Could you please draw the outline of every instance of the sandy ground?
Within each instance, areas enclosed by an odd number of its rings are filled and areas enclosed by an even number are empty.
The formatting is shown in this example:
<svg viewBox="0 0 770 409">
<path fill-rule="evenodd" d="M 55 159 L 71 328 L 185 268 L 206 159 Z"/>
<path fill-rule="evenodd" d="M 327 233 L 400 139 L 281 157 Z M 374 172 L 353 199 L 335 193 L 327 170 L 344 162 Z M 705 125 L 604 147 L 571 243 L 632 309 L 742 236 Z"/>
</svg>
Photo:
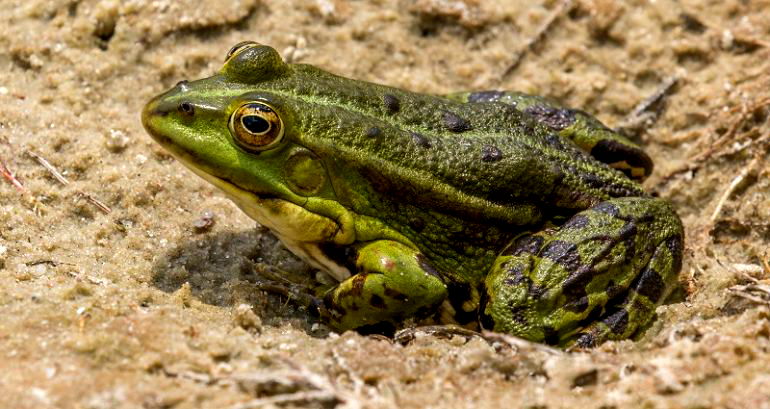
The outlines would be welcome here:
<svg viewBox="0 0 770 409">
<path fill-rule="evenodd" d="M 770 237 L 770 187 L 767 164 L 770 135 L 770 1 L 660 0 L 618 2 L 605 0 L 515 2 L 486 0 L 285 0 L 195 1 L 1 0 L 0 7 L 0 159 L 4 167 L 0 193 L 0 406 L 10 408 L 249 408 L 253 407 L 426 408 L 770 408 L 770 273 L 767 262 Z M 401 342 L 351 333 L 334 334 L 287 298 L 258 290 L 261 277 L 278 274 L 311 278 L 313 273 L 219 194 L 165 154 L 142 130 L 138 115 L 146 100 L 180 80 L 204 77 L 218 69 L 229 46 L 246 38 L 275 46 L 287 59 L 315 64 L 341 75 L 432 93 L 499 88 L 542 94 L 593 113 L 610 126 L 622 128 L 646 145 L 657 166 L 646 187 L 675 203 L 687 229 L 686 255 L 682 278 L 688 296 L 658 310 L 659 319 L 641 340 L 608 343 L 594 350 L 565 353 L 514 341 L 421 334 Z M 58 181 L 41 163 L 42 157 L 69 183 Z M 555 12 L 559 17 L 545 30 L 540 30 Z"/>
</svg>

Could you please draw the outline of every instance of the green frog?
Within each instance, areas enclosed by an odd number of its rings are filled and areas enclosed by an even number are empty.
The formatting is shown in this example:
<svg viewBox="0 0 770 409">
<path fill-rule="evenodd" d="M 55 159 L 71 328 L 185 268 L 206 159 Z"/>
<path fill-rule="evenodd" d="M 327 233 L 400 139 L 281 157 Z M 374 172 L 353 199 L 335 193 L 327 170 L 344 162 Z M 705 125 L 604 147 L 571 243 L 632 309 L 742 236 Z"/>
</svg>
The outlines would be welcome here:
<svg viewBox="0 0 770 409">
<path fill-rule="evenodd" d="M 314 299 L 323 318 L 336 330 L 388 333 L 408 319 L 427 319 L 502 332 L 563 347 L 590 347 L 605 341 L 632 338 L 649 326 L 657 307 L 677 285 L 683 250 L 683 227 L 670 203 L 645 193 L 639 183 L 652 171 L 652 161 L 637 145 L 584 112 L 559 105 L 544 98 L 515 92 L 487 91 L 433 96 L 337 76 L 310 65 L 286 63 L 272 47 L 245 41 L 231 48 L 220 71 L 209 78 L 180 83 L 147 103 L 141 117 L 147 132 L 185 166 L 220 189 L 253 219 L 270 229 L 291 251 L 335 279 L 335 284 Z"/>
</svg>

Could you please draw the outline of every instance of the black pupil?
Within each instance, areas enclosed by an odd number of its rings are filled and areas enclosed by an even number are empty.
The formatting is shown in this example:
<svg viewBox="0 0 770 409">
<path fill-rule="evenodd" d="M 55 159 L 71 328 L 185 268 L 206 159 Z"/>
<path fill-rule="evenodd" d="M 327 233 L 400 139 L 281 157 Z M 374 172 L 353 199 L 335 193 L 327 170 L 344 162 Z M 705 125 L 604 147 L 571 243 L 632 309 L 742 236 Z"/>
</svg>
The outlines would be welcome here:
<svg viewBox="0 0 770 409">
<path fill-rule="evenodd" d="M 256 134 L 260 134 L 264 133 L 270 129 L 270 123 L 262 117 L 254 115 L 249 115 L 242 118 L 242 122 L 245 129 L 252 133 Z"/>
</svg>

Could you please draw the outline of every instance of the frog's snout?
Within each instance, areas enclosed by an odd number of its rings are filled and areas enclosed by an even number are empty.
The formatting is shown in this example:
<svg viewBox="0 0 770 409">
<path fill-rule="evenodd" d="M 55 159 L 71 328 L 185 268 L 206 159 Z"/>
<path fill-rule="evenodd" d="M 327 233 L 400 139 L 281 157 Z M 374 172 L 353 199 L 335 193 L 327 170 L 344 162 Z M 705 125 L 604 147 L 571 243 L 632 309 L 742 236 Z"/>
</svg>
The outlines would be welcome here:
<svg viewBox="0 0 770 409">
<path fill-rule="evenodd" d="M 151 99 L 145 106 L 141 115 L 143 125 L 150 135 L 154 136 L 158 135 L 157 129 L 158 120 L 165 118 L 172 112 L 177 111 L 187 116 L 191 116 L 195 113 L 195 109 L 192 103 L 173 97 L 186 92 L 189 88 L 189 82 L 186 80 L 181 80 L 173 88 Z"/>
</svg>

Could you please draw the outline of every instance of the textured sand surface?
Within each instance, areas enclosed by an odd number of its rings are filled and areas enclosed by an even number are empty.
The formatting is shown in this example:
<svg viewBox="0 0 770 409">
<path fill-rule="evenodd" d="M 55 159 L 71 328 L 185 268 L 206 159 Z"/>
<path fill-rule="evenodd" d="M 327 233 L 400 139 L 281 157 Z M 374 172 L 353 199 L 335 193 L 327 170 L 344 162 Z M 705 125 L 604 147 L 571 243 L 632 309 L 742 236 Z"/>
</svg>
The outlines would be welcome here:
<svg viewBox="0 0 770 409">
<path fill-rule="evenodd" d="M 282 0 L 198 1 L 0 0 L 0 158 L 4 171 L 0 191 L 0 406 L 11 408 L 248 408 L 252 407 L 427 408 L 770 408 L 770 267 L 770 189 L 768 159 L 770 131 L 770 1 L 579 0 L 572 3 L 531 48 L 525 47 L 563 1 L 423 0 Z M 284 273 L 296 280 L 315 274 L 211 187 L 178 164 L 145 134 L 138 119 L 143 103 L 180 80 L 200 78 L 217 70 L 230 46 L 247 38 L 272 45 L 291 61 L 311 63 L 341 75 L 432 93 L 486 89 L 512 89 L 544 95 L 593 113 L 611 127 L 621 126 L 644 143 L 657 165 L 646 187 L 675 203 L 687 229 L 686 255 L 682 278 L 690 293 L 684 300 L 658 309 L 659 319 L 641 340 L 608 343 L 594 350 L 570 353 L 473 337 L 421 335 L 405 343 L 352 333 L 334 334 L 295 303 L 257 288 L 261 276 Z M 646 121 L 627 121 L 636 106 L 666 87 L 673 77 L 676 82 Z M 39 163 L 43 157 L 69 181 L 65 186 Z"/>
</svg>

